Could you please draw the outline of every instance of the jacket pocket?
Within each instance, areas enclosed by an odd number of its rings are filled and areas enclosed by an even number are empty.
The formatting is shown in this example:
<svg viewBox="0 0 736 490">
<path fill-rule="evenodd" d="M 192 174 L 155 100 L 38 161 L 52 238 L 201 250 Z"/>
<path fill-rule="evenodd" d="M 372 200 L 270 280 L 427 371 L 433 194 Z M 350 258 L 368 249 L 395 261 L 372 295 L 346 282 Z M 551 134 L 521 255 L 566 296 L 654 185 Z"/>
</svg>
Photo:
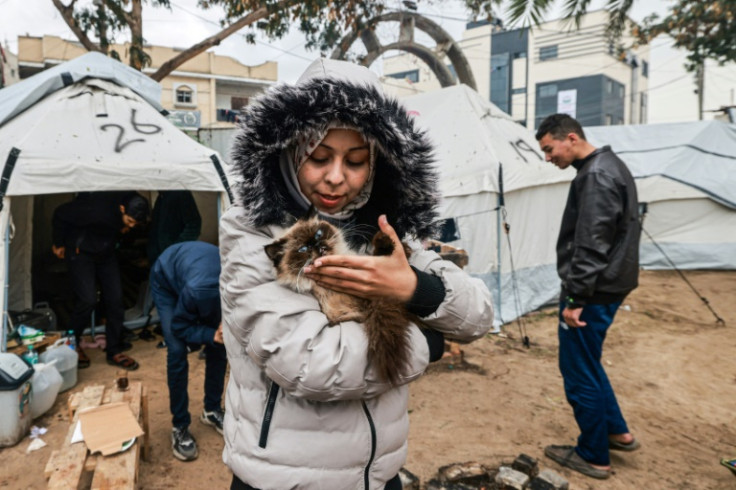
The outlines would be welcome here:
<svg viewBox="0 0 736 490">
<path fill-rule="evenodd" d="M 259 442 L 259 448 L 265 448 L 267 444 L 268 436 L 276 401 L 280 387 L 276 383 L 272 382 L 269 391 L 264 416 L 262 421 Z"/>
</svg>

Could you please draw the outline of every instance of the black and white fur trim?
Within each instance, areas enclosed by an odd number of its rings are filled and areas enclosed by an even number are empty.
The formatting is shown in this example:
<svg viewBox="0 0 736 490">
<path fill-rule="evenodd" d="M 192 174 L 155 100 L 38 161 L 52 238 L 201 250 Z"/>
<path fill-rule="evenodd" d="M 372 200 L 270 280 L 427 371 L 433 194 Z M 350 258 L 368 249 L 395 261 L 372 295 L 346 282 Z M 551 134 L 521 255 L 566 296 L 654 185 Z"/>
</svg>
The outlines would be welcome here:
<svg viewBox="0 0 736 490">
<path fill-rule="evenodd" d="M 246 209 L 251 224 L 255 226 L 285 225 L 302 213 L 287 191 L 279 167 L 280 153 L 301 135 L 307 135 L 335 120 L 357 127 L 366 138 L 375 141 L 377 151 L 375 180 L 370 201 L 355 214 L 357 223 L 376 226 L 378 216 L 385 213 L 400 237 L 411 236 L 421 239 L 433 236 L 436 230 L 439 195 L 436 170 L 433 165 L 432 147 L 425 133 L 417 129 L 401 104 L 379 92 L 376 88 L 329 78 L 312 79 L 296 86 L 282 85 L 271 89 L 247 109 L 231 154 L 236 180 L 237 202 Z"/>
</svg>

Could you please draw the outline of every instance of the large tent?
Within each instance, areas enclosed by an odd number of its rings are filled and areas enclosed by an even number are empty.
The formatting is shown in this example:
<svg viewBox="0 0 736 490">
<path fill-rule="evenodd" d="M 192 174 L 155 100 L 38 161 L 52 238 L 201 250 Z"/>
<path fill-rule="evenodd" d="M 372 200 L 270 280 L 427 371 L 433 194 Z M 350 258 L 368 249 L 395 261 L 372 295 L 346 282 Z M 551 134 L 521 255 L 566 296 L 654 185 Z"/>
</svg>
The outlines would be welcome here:
<svg viewBox="0 0 736 490">
<path fill-rule="evenodd" d="M 636 179 L 639 201 L 647 204 L 640 250 L 641 267 L 653 269 L 672 269 L 672 264 L 681 269 L 736 269 L 736 125 L 714 120 L 693 122 L 647 125 L 594 127 L 585 128 L 587 138 L 597 147 L 608 143 L 627 165 Z"/>
<path fill-rule="evenodd" d="M 494 295 L 497 324 L 506 323 L 555 299 L 559 292 L 559 284 L 555 264 L 555 244 L 570 181 L 574 176 L 574 169 L 562 171 L 545 161 L 532 132 L 515 122 L 505 113 L 464 84 L 401 99 L 418 125 L 427 130 L 437 148 L 436 158 L 440 176 L 440 189 L 443 196 L 442 217 L 454 220 L 460 238 L 447 243 L 465 249 L 469 255 L 468 272 L 484 281 Z M 504 222 L 509 225 L 509 234 L 505 232 Z"/>
<path fill-rule="evenodd" d="M 0 162 L 4 164 L 0 186 L 0 227 L 4 240 L 0 240 L 0 284 L 6 284 L 6 296 L 0 296 L 0 311 L 29 309 L 34 301 L 31 276 L 34 251 L 50 251 L 50 217 L 55 206 L 82 191 L 138 190 L 153 198 L 156 191 L 183 189 L 193 190 L 203 218 L 202 240 L 217 242 L 217 214 L 227 202 L 229 187 L 217 153 L 193 140 L 167 120 L 160 105 L 161 87 L 148 77 L 116 61 L 97 53 L 90 53 L 41 73 L 0 91 Z M 8 320 L 3 314 L 3 329 Z"/>
</svg>

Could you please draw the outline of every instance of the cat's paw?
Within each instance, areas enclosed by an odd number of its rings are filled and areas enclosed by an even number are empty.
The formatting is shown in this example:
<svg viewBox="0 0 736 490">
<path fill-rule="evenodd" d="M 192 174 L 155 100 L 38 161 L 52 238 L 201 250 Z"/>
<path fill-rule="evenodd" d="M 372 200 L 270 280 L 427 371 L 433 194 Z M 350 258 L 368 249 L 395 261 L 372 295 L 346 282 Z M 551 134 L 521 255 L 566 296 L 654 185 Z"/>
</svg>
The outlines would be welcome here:
<svg viewBox="0 0 736 490">
<path fill-rule="evenodd" d="M 384 256 L 391 255 L 394 250 L 394 243 L 388 235 L 381 231 L 376 233 L 373 239 L 373 244 L 374 250 L 373 255 L 380 256 Z"/>
</svg>

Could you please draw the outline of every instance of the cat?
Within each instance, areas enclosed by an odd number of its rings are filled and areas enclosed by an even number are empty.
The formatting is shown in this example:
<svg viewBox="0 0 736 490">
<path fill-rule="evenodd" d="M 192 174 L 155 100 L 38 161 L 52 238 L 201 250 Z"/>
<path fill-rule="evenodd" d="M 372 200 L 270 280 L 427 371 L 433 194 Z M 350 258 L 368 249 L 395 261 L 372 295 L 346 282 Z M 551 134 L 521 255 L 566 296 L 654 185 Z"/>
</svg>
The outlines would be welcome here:
<svg viewBox="0 0 736 490">
<path fill-rule="evenodd" d="M 355 321 L 364 324 L 368 340 L 368 360 L 373 363 L 380 379 L 394 385 L 398 384 L 401 374 L 405 374 L 408 368 L 410 349 L 408 322 L 418 320 L 409 314 L 402 303 L 381 299 L 371 300 L 336 291 L 318 285 L 303 274 L 303 268 L 323 255 L 355 255 L 348 246 L 340 229 L 316 217 L 299 220 L 287 230 L 284 236 L 264 247 L 276 270 L 277 282 L 297 292 L 303 293 L 310 292 L 315 296 L 331 326 L 345 321 Z M 389 255 L 393 253 L 394 244 L 388 235 L 380 231 L 373 238 L 373 255 Z M 402 244 L 408 258 L 410 252 L 408 246 Z"/>
</svg>

